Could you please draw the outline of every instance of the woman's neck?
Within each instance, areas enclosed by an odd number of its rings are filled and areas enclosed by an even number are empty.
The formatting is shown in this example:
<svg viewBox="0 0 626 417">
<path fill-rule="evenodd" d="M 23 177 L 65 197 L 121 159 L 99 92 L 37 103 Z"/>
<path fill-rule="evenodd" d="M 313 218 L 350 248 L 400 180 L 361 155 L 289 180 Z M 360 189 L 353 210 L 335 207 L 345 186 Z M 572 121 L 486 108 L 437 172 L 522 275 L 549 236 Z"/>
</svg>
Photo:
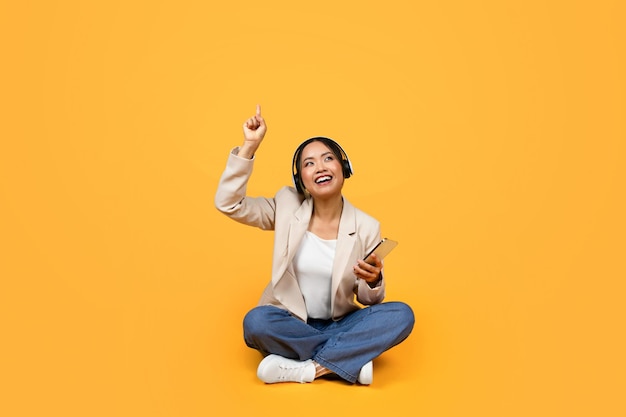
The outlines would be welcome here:
<svg viewBox="0 0 626 417">
<path fill-rule="evenodd" d="M 343 207 L 343 199 L 341 195 L 337 197 L 329 200 L 313 200 L 313 216 L 319 218 L 320 220 L 327 221 L 340 218 Z"/>
<path fill-rule="evenodd" d="M 331 200 L 314 201 L 313 211 L 308 230 L 320 237 L 324 239 L 336 239 L 338 232 L 341 215 L 343 208 L 343 200 L 340 195 L 339 198 Z"/>
</svg>

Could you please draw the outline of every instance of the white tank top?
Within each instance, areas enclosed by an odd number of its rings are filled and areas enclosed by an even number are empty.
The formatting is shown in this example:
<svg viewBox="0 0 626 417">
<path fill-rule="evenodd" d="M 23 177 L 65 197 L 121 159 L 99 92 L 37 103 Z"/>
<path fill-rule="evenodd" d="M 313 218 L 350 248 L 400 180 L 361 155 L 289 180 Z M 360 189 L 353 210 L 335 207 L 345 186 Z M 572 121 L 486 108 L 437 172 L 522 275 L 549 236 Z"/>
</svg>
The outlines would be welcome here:
<svg viewBox="0 0 626 417">
<path fill-rule="evenodd" d="M 323 319 L 329 319 L 331 316 L 331 307 L 330 303 L 332 268 L 335 254 L 336 244 L 336 240 L 325 240 L 320 238 L 312 232 L 307 231 L 293 260 L 293 264 L 298 282 L 305 301 L 308 316 L 312 318 Z"/>
</svg>

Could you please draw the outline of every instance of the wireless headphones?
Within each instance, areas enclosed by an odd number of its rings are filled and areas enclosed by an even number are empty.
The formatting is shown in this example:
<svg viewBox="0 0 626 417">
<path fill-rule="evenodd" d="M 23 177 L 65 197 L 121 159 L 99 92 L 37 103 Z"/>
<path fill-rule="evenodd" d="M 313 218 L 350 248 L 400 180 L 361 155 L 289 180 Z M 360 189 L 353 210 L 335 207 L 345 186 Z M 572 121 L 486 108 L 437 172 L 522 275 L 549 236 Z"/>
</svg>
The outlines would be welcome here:
<svg viewBox="0 0 626 417">
<path fill-rule="evenodd" d="M 299 194 L 304 194 L 305 188 L 302 181 L 300 170 L 300 160 L 303 149 L 309 144 L 316 141 L 320 142 L 327 146 L 331 151 L 341 162 L 344 179 L 349 178 L 353 173 L 351 164 L 346 153 L 338 143 L 327 137 L 318 136 L 307 139 L 299 145 L 294 154 L 292 165 L 293 181 L 295 187 Z"/>
</svg>

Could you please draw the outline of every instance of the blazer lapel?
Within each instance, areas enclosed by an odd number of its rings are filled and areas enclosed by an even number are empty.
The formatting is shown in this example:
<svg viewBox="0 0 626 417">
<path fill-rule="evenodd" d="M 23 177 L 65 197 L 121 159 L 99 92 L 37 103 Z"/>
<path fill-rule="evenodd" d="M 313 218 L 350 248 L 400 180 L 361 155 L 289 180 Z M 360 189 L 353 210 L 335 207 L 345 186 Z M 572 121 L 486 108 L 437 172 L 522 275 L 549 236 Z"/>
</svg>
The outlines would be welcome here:
<svg viewBox="0 0 626 417">
<path fill-rule="evenodd" d="M 300 206 L 294 213 L 289 226 L 288 237 L 282 263 L 278 272 L 273 278 L 275 285 L 282 278 L 285 272 L 290 266 L 300 244 L 308 228 L 312 212 L 312 199 L 305 199 Z"/>
<path fill-rule="evenodd" d="M 300 244 L 307 230 L 309 225 L 313 207 L 311 199 L 305 199 L 299 209 L 295 212 L 289 228 L 289 236 L 287 244 L 287 263 L 291 263 Z"/>
<path fill-rule="evenodd" d="M 334 265 L 333 263 L 331 295 L 331 306 L 334 306 L 337 291 L 351 260 L 351 256 L 356 242 L 356 212 L 354 207 L 344 197 L 344 204 L 339 226 Z"/>
</svg>

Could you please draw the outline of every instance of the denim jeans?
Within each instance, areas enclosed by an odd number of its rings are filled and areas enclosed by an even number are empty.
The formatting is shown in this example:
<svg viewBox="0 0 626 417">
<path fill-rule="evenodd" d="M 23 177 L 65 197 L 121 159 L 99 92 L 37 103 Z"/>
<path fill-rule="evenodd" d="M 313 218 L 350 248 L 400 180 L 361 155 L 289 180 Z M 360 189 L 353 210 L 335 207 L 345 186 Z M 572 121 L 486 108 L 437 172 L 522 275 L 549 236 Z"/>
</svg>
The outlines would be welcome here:
<svg viewBox="0 0 626 417">
<path fill-rule="evenodd" d="M 348 314 L 338 321 L 315 319 L 309 319 L 306 323 L 285 310 L 274 306 L 258 306 L 248 312 L 244 319 L 244 340 L 249 347 L 259 350 L 264 355 L 275 354 L 288 358 L 300 360 L 312 359 L 347 381 L 354 384 L 362 367 L 385 351 L 398 344 L 408 337 L 414 325 L 414 316 L 410 307 L 403 302 L 387 302 L 366 307 Z"/>
</svg>

